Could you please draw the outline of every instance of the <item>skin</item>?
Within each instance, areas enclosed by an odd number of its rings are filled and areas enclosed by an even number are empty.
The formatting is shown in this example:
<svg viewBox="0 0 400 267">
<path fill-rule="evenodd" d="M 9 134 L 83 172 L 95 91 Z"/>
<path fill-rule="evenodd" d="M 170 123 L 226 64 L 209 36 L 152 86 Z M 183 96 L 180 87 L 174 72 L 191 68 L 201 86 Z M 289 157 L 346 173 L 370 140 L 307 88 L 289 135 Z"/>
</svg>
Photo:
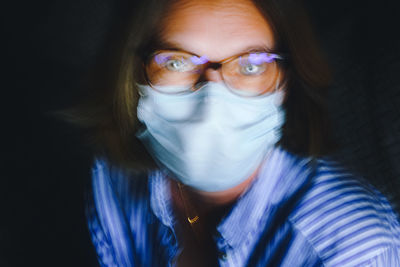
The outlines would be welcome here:
<svg viewBox="0 0 400 267">
<path fill-rule="evenodd" d="M 218 61 L 248 50 L 254 48 L 261 48 L 272 49 L 275 43 L 272 30 L 268 23 L 251 1 L 241 0 L 210 0 L 193 1 L 178 1 L 168 9 L 162 22 L 161 37 L 162 41 L 172 47 L 184 50 L 199 55 L 206 55 L 210 61 Z M 256 175 L 257 170 L 249 177 L 245 181 L 231 189 L 219 192 L 204 192 L 189 188 L 186 189 L 195 201 L 201 203 L 200 207 L 207 208 L 224 205 L 234 202 L 248 187 Z M 209 68 L 204 74 L 205 79 L 211 81 L 218 82 L 222 80 L 220 71 Z"/>
</svg>

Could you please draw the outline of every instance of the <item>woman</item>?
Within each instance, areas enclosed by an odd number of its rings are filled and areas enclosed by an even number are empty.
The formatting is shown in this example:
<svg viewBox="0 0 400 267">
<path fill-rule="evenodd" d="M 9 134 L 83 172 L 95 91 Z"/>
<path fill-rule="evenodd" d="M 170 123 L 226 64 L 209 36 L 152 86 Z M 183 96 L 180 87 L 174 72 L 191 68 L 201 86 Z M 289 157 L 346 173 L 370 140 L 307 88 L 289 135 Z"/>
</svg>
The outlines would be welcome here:
<svg viewBox="0 0 400 267">
<path fill-rule="evenodd" d="M 317 49 L 299 1 L 205 0 L 160 1 L 147 1 L 127 11 L 129 19 L 122 21 L 116 44 L 122 46 L 111 57 L 107 82 L 101 79 L 100 101 L 93 101 L 95 110 L 90 121 L 83 121 L 94 129 L 99 150 L 93 169 L 92 191 L 88 198 L 88 223 L 101 266 L 386 266 L 400 266 L 400 227 L 396 216 L 386 199 L 361 178 L 352 176 L 326 157 L 332 148 L 324 105 L 324 89 L 329 85 L 329 72 Z"/>
</svg>

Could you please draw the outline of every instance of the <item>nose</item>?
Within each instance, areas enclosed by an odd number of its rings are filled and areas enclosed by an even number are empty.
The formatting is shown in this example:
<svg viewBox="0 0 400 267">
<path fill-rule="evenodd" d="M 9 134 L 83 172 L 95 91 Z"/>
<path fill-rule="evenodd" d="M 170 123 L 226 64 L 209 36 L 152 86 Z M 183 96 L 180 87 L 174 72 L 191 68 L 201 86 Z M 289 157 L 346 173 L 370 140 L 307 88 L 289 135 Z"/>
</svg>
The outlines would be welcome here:
<svg viewBox="0 0 400 267">
<path fill-rule="evenodd" d="M 206 68 L 199 79 L 199 82 L 204 82 L 209 81 L 216 82 L 220 82 L 223 80 L 222 75 L 220 69 L 221 69 L 219 64 L 210 64 L 210 65 L 206 67 Z"/>
<path fill-rule="evenodd" d="M 205 80 L 209 81 L 218 82 L 222 81 L 221 71 L 212 69 L 208 69 L 204 72 L 204 76 Z"/>
</svg>

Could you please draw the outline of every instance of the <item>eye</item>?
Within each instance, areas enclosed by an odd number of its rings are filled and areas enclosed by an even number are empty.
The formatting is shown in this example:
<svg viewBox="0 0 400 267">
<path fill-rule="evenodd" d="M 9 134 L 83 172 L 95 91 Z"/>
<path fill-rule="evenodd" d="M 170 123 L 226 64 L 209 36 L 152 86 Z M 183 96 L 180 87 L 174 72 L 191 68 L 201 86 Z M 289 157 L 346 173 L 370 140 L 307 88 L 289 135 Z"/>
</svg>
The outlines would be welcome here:
<svg viewBox="0 0 400 267">
<path fill-rule="evenodd" d="M 259 64 L 252 64 L 251 63 L 244 65 L 240 66 L 240 74 L 247 75 L 256 75 L 260 74 L 264 72 L 266 68 L 265 64 L 257 65 Z"/>
<path fill-rule="evenodd" d="M 180 59 L 174 58 L 170 59 L 168 59 L 164 64 L 164 65 L 169 71 L 182 72 L 186 71 L 190 69 L 190 64 L 183 58 Z"/>
</svg>

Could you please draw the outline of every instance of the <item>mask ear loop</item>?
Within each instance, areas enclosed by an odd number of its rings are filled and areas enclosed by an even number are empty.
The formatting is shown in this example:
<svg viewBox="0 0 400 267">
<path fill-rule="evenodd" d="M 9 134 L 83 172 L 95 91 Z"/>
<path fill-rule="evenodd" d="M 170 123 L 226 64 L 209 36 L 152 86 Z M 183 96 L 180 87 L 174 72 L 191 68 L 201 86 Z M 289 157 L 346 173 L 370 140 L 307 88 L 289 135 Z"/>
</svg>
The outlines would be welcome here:
<svg viewBox="0 0 400 267">
<path fill-rule="evenodd" d="M 274 93 L 279 91 L 280 87 L 280 73 L 281 73 L 279 70 L 278 75 L 275 87 Z"/>
<path fill-rule="evenodd" d="M 283 97 L 282 99 L 277 102 L 280 102 L 275 104 L 281 105 L 283 102 L 284 97 L 285 93 L 280 91 L 284 90 L 280 87 L 282 87 L 280 81 L 280 74 L 281 72 L 279 71 L 276 84 L 275 87 L 274 93 L 282 93 Z"/>
</svg>

